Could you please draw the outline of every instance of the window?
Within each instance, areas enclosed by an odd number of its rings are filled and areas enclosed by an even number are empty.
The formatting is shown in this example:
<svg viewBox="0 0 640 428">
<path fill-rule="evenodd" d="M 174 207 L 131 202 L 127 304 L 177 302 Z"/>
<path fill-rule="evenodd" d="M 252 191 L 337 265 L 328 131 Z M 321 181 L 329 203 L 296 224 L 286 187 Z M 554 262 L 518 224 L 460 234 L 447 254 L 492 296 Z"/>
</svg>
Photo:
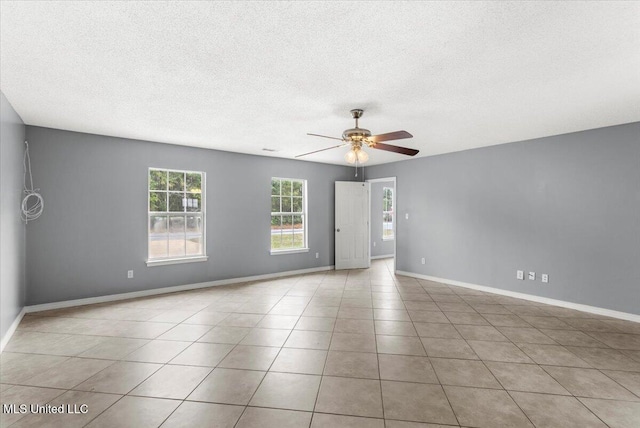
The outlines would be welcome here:
<svg viewBox="0 0 640 428">
<path fill-rule="evenodd" d="M 271 183 L 271 225 L 270 229 L 271 239 L 271 254 L 303 251 L 307 251 L 307 231 L 306 180 L 281 178 L 272 178 Z"/>
<path fill-rule="evenodd" d="M 394 219 L 393 208 L 393 188 L 385 187 L 383 189 L 383 223 L 382 240 L 394 240 L 394 230 L 393 223 Z"/>
<path fill-rule="evenodd" d="M 182 171 L 150 168 L 148 184 L 148 265 L 193 261 L 201 261 L 206 260 L 205 251 L 205 230 L 204 195 L 205 176 L 203 172 Z"/>
</svg>

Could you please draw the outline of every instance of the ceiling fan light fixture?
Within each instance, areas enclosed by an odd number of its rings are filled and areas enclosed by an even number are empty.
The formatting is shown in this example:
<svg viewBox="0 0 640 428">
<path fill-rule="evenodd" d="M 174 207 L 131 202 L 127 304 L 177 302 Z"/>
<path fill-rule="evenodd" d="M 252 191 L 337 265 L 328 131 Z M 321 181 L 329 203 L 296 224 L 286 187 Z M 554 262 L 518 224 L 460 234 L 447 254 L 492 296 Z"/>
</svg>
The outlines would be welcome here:
<svg viewBox="0 0 640 428">
<path fill-rule="evenodd" d="M 345 161 L 349 164 L 354 164 L 356 161 L 357 157 L 356 152 L 352 149 L 346 153 L 344 157 Z"/>
<path fill-rule="evenodd" d="M 365 150 L 360 149 L 356 152 L 356 156 L 359 163 L 362 164 L 366 162 L 369 158 L 368 154 L 364 151 Z"/>
<path fill-rule="evenodd" d="M 361 148 L 356 146 L 351 148 L 344 156 L 345 161 L 349 164 L 353 164 L 357 162 L 360 164 L 366 163 L 369 158 L 368 154 Z"/>
</svg>

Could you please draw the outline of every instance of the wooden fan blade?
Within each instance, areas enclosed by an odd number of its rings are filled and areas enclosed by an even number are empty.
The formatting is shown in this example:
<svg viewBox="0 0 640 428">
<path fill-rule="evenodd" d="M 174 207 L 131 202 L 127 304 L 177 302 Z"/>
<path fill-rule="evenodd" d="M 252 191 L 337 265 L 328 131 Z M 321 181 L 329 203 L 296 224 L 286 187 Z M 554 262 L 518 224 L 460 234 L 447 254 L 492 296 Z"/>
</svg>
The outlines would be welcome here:
<svg viewBox="0 0 640 428">
<path fill-rule="evenodd" d="M 402 130 L 404 131 L 399 131 L 383 134 L 375 135 L 368 138 L 369 141 L 378 142 L 410 138 L 414 137 L 409 132 Z"/>
<path fill-rule="evenodd" d="M 419 150 L 413 149 L 392 145 L 381 143 L 376 143 L 370 147 L 372 148 L 392 152 L 398 153 L 410 156 L 414 156 L 419 153 Z"/>
<path fill-rule="evenodd" d="M 318 134 L 308 133 L 306 134 L 310 136 L 315 136 L 325 138 L 337 140 L 343 141 L 343 138 L 332 137 Z"/>
<path fill-rule="evenodd" d="M 339 148 L 349 144 L 350 143 L 344 143 L 339 145 L 338 145 L 322 149 L 314 151 L 299 155 L 295 156 L 295 158 L 297 158 L 324 151 L 336 148 Z M 327 137 L 330 138 L 332 137 Z"/>
</svg>

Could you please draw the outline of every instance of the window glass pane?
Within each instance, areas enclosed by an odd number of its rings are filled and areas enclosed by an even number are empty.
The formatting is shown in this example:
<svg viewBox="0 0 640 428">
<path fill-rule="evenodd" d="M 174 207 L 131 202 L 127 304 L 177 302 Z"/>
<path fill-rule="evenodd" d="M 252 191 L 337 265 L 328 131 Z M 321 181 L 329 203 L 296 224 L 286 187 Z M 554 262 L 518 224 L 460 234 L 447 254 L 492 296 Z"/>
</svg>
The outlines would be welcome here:
<svg viewBox="0 0 640 428">
<path fill-rule="evenodd" d="M 271 248 L 274 249 L 281 249 L 282 247 L 282 241 L 280 231 L 276 232 L 278 233 L 272 232 L 271 239 Z"/>
<path fill-rule="evenodd" d="M 281 228 L 282 220 L 281 216 L 277 215 L 273 216 L 271 216 L 271 229 L 274 230 L 280 230 Z"/>
<path fill-rule="evenodd" d="M 151 234 L 167 234 L 167 216 L 161 215 L 150 215 L 149 232 Z"/>
<path fill-rule="evenodd" d="M 271 186 L 271 195 L 280 195 L 280 180 L 278 179 L 272 179 Z"/>
<path fill-rule="evenodd" d="M 169 250 L 168 257 L 181 257 L 186 255 L 185 250 L 185 242 L 184 238 L 180 239 L 174 239 L 170 237 L 169 242 Z"/>
<path fill-rule="evenodd" d="M 282 197 L 282 212 L 291 212 L 291 198 L 289 197 Z"/>
<path fill-rule="evenodd" d="M 186 173 L 186 192 L 199 193 L 202 188 L 202 173 Z M 175 189 L 178 190 L 180 189 Z"/>
<path fill-rule="evenodd" d="M 165 212 L 167 209 L 167 198 L 166 200 L 167 194 L 164 192 L 150 192 L 149 197 L 149 212 Z"/>
<path fill-rule="evenodd" d="M 184 193 L 180 193 L 170 192 L 169 195 L 169 211 L 172 212 L 182 212 L 184 211 L 183 204 Z"/>
<path fill-rule="evenodd" d="M 200 235 L 202 234 L 202 217 L 199 215 L 188 215 L 186 218 L 186 232 L 188 236 L 197 234 Z"/>
<path fill-rule="evenodd" d="M 168 235 L 156 235 L 149 237 L 149 258 L 151 259 L 158 258 L 162 258 L 167 256 L 167 243 Z"/>
<path fill-rule="evenodd" d="M 186 193 L 186 211 L 191 212 L 202 212 L 201 197 L 201 193 Z"/>
<path fill-rule="evenodd" d="M 185 220 L 184 216 L 169 216 L 169 256 L 185 256 Z"/>
<path fill-rule="evenodd" d="M 282 249 L 289 249 L 293 247 L 293 234 L 289 232 L 283 232 L 282 237 Z"/>
<path fill-rule="evenodd" d="M 299 215 L 293 215 L 293 227 L 294 237 L 293 244 L 294 248 L 304 248 L 304 234 L 305 232 L 303 228 L 303 216 Z"/>
<path fill-rule="evenodd" d="M 184 191 L 185 189 L 184 177 L 185 173 L 181 172 L 172 172 L 170 171 L 168 176 L 169 180 L 169 190 L 178 191 Z"/>
<path fill-rule="evenodd" d="M 392 192 L 393 190 L 390 188 L 383 188 L 383 211 L 391 211 L 392 209 L 392 197 L 393 199 Z"/>
<path fill-rule="evenodd" d="M 283 179 L 282 184 L 282 195 L 285 196 L 290 196 L 291 194 L 291 181 L 284 181 Z"/>
<path fill-rule="evenodd" d="M 293 229 L 302 230 L 303 228 L 303 216 L 301 215 L 294 215 L 293 218 Z"/>
<path fill-rule="evenodd" d="M 203 254 L 203 247 L 202 234 L 203 230 L 202 225 L 202 217 L 199 215 L 188 215 L 186 218 L 186 255 L 199 255 Z"/>
<path fill-rule="evenodd" d="M 167 216 L 150 216 L 149 221 L 149 258 L 158 258 L 167 256 L 167 245 L 168 241 L 167 226 Z"/>
<path fill-rule="evenodd" d="M 302 196 L 302 182 L 300 181 L 293 181 L 292 184 L 292 195 L 295 196 Z"/>
<path fill-rule="evenodd" d="M 292 200 L 292 212 L 302 212 L 302 198 L 300 197 L 293 197 Z"/>
<path fill-rule="evenodd" d="M 202 237 L 198 237 L 196 238 L 191 238 L 187 239 L 186 244 L 186 255 L 189 256 L 203 255 Z"/>
<path fill-rule="evenodd" d="M 393 215 L 390 213 L 384 213 L 383 216 L 383 238 L 393 238 Z"/>
<path fill-rule="evenodd" d="M 169 233 L 173 235 L 174 234 L 182 234 L 182 238 L 184 239 L 185 227 L 185 216 L 169 216 Z"/>
<path fill-rule="evenodd" d="M 272 196 L 271 199 L 271 212 L 280 212 L 280 197 L 276 197 Z"/>
<path fill-rule="evenodd" d="M 283 230 L 291 232 L 292 227 L 293 223 L 293 216 L 287 215 L 283 215 L 282 218 L 282 228 Z"/>
<path fill-rule="evenodd" d="M 167 172 L 158 170 L 149 170 L 150 178 L 149 183 L 150 187 L 150 190 L 167 190 Z"/>
</svg>

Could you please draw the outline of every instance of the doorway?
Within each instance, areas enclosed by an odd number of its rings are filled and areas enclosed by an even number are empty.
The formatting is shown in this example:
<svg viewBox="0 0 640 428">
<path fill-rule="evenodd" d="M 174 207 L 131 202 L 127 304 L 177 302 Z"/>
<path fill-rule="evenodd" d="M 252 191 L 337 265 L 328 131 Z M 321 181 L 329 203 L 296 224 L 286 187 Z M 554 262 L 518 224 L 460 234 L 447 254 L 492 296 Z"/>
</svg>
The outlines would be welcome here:
<svg viewBox="0 0 640 428">
<path fill-rule="evenodd" d="M 393 264 L 393 266 L 389 266 L 389 270 L 395 274 L 396 268 L 396 246 L 397 236 L 396 232 L 397 226 L 396 192 L 397 190 L 396 177 L 381 178 L 366 180 L 370 185 L 370 219 L 369 223 L 370 247 L 370 256 L 371 260 L 383 260 L 388 264 Z"/>
</svg>

